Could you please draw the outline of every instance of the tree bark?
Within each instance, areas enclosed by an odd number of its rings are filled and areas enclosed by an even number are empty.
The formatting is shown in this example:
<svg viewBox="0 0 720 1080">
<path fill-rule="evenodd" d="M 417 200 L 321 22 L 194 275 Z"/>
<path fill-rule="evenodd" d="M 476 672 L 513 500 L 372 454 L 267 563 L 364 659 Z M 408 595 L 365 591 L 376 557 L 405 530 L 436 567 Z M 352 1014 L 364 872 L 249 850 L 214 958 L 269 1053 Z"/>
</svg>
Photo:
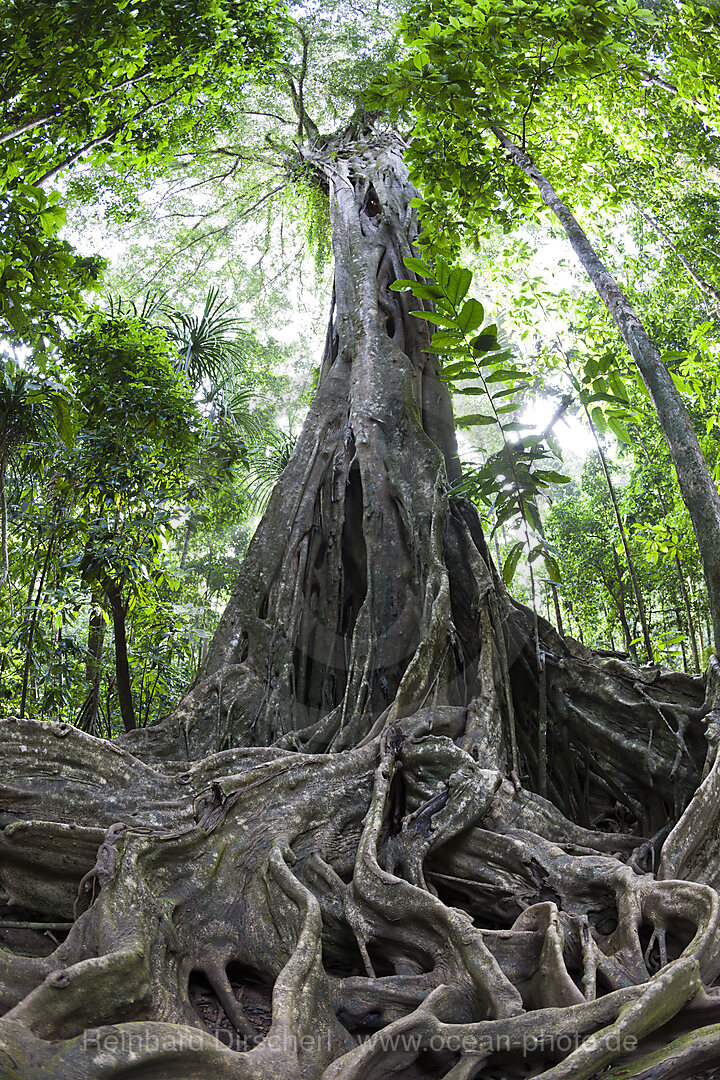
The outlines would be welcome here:
<svg viewBox="0 0 720 1080">
<path fill-rule="evenodd" d="M 637 607 L 642 630 L 643 639 L 648 664 L 653 661 L 653 649 L 644 601 L 637 577 L 635 565 L 630 548 L 618 501 L 607 460 L 595 425 L 589 411 L 585 406 L 586 417 L 594 437 L 604 475 L 624 553 L 626 565 Z"/>
<path fill-rule="evenodd" d="M 109 603 L 113 620 L 116 682 L 120 712 L 125 731 L 129 732 L 138 728 L 132 692 L 132 681 L 130 673 L 126 629 L 126 607 L 122 592 L 118 585 L 106 576 L 103 580 L 103 588 Z"/>
<path fill-rule="evenodd" d="M 494 125 L 490 128 L 515 163 L 537 187 L 543 201 L 561 224 L 574 250 L 618 328 L 643 379 L 654 405 L 673 460 L 681 492 L 689 512 L 701 554 L 710 607 L 715 651 L 720 653 L 720 495 L 712 478 L 682 398 L 658 352 L 648 335 L 639 317 L 596 252 L 579 223 L 531 158 L 498 127 Z"/>
<path fill-rule="evenodd" d="M 79 727 L 92 734 L 100 734 L 97 730 L 97 721 L 100 699 L 100 691 L 102 672 L 102 655 L 105 633 L 105 621 L 102 610 L 96 605 L 92 610 L 89 618 L 87 647 L 88 653 L 86 664 L 86 676 L 89 688 L 88 693 L 76 722 Z"/>
<path fill-rule="evenodd" d="M 674 559 L 680 591 L 683 599 L 693 660 L 693 671 L 700 671 L 700 655 L 698 650 L 694 616 L 692 610 L 691 601 L 681 561 L 677 552 Z M 663 493 L 662 478 L 658 473 L 655 478 L 655 482 L 658 498 L 663 514 L 668 515 L 669 508 Z M 652 459 L 645 443 L 641 439 L 640 444 L 647 461 L 651 465 Z M 682 630 L 680 620 L 677 627 Z"/>
<path fill-rule="evenodd" d="M 688 628 L 688 635 L 690 640 L 694 671 L 700 671 L 700 658 L 698 650 L 694 617 L 692 611 L 690 599 L 681 562 L 678 555 L 675 555 L 675 562 L 679 585 L 684 605 Z"/>
<path fill-rule="evenodd" d="M 56 536 L 55 527 L 57 515 L 54 515 L 47 547 L 34 603 L 32 609 L 28 631 L 28 637 L 23 672 L 20 713 L 21 718 L 25 716 L 29 686 L 30 671 L 32 666 L 34 637 L 38 622 L 40 610 L 47 573 L 54 548 Z"/>
<path fill-rule="evenodd" d="M 304 162 L 331 202 L 336 289 L 318 390 L 294 457 L 278 481 L 198 680 L 169 718 L 106 743 L 64 724 L 0 721 L 0 883 L 12 920 L 74 921 L 65 941 L 50 955 L 29 956 L 8 927 L 0 954 L 0 1060 L 25 1079 L 143 1080 L 381 1080 L 392 1077 L 466 1080 L 482 1071 L 587 1080 L 674 1017 L 677 1032 L 713 1022 L 714 1000 L 701 994 L 720 973 L 720 907 L 712 752 L 707 777 L 663 849 L 662 880 L 651 874 L 660 840 L 643 839 L 650 820 L 668 829 L 697 786 L 706 749 L 703 722 L 716 709 L 718 681 L 638 669 L 565 641 L 539 616 L 543 672 L 538 669 L 533 614 L 509 598 L 495 572 L 473 506 L 448 494 L 458 468 L 450 401 L 410 294 L 390 291 L 417 236 L 410 187 L 396 138 L 356 128 L 312 145 Z M 538 719 L 542 673 L 546 677 L 547 761 L 538 762 Z M 697 1051 L 709 1062 L 719 1046 L 706 1029 Z M 542 773 L 551 802 L 534 793 Z M 565 818 L 562 806 L 590 825 Z"/>
</svg>

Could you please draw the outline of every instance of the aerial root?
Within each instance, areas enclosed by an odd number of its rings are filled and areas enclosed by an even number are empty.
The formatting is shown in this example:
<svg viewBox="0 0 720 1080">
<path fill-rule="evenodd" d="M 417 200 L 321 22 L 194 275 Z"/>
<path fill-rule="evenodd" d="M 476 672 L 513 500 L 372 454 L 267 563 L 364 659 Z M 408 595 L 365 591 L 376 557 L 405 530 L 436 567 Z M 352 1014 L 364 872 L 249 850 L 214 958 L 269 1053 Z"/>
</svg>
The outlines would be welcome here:
<svg viewBox="0 0 720 1080">
<path fill-rule="evenodd" d="M 403 747 L 402 766 L 407 786 L 411 786 L 414 776 L 429 775 L 432 767 L 443 766 L 447 780 L 440 791 L 423 800 L 417 808 L 404 816 L 400 832 L 388 838 L 385 864 L 387 871 L 426 891 L 433 891 L 426 881 L 423 868 L 426 857 L 464 829 L 481 819 L 489 808 L 504 779 L 498 771 L 482 769 L 447 737 L 425 736 L 414 745 L 405 743 Z"/>
<path fill-rule="evenodd" d="M 512 1015 L 523 1010 L 521 997 L 486 946 L 481 933 L 473 927 L 471 918 L 462 911 L 448 907 L 430 892 L 381 868 L 378 851 L 379 838 L 383 828 L 397 754 L 389 738 L 375 777 L 374 790 L 359 845 L 352 885 L 352 895 L 365 923 L 372 927 L 372 936 L 383 941 L 384 950 L 399 974 L 407 973 L 407 967 L 399 970 L 397 962 L 414 963 L 416 972 L 431 970 L 437 983 L 465 987 L 475 1001 L 474 1009 L 486 1015 L 503 1016 Z M 459 820 L 449 813 L 444 834 L 449 835 L 468 823 L 467 816 Z M 488 802 L 486 791 L 476 807 L 476 816 Z M 405 916 L 399 921 L 394 913 L 400 908 Z M 456 753 L 469 762 L 470 758 L 454 747 Z"/>
<path fill-rule="evenodd" d="M 126 949 L 79 961 L 66 968 L 56 968 L 48 973 L 45 980 L 5 1015 L 4 1020 L 19 1021 L 40 1038 L 49 1040 L 71 1038 L 91 1026 L 121 1020 L 149 1003 L 150 989 L 142 955 L 139 951 Z"/>
<path fill-rule="evenodd" d="M 395 766 L 401 763 L 408 791 L 412 789 L 411 752 L 388 737 L 377 773 L 351 885 L 356 927 L 365 941 L 382 940 L 384 956 L 396 963 L 396 981 L 401 982 L 397 957 L 417 957 L 421 947 L 426 956 L 425 971 L 436 983 L 417 1008 L 391 1022 L 325 1071 L 323 1080 L 378 1080 L 415 1061 L 424 1049 L 462 1054 L 445 1075 L 453 1080 L 470 1080 L 497 1051 L 542 1057 L 565 1059 L 541 1074 L 544 1080 L 586 1080 L 634 1048 L 638 1041 L 667 1022 L 702 991 L 703 981 L 715 978 L 720 961 L 718 896 L 711 887 L 686 881 L 658 882 L 607 856 L 560 856 L 561 850 L 535 836 L 541 874 L 543 857 L 557 860 L 556 878 L 545 876 L 548 889 L 564 884 L 570 901 L 568 912 L 549 900 L 529 906 L 516 921 L 511 932 L 541 935 L 538 969 L 524 990 L 526 1008 L 470 921 L 421 886 L 424 854 L 456 835 L 465 823 L 481 818 L 493 798 L 478 796 L 480 769 L 475 774 L 476 813 L 453 814 L 453 784 L 448 785 L 447 799 L 431 798 L 405 817 L 399 833 L 386 839 L 387 869 L 380 864 Z M 586 916 L 577 912 L 577 897 L 595 889 L 614 896 L 618 922 L 615 932 L 595 937 Z M 669 954 L 668 935 L 680 924 L 691 937 L 679 956 Z M 417 840 L 418 854 L 410 858 L 404 849 L 424 811 L 429 810 Z M 568 946 L 581 962 L 581 982 L 578 986 L 567 968 Z M 360 999 L 373 980 L 351 979 Z M 406 917 L 400 922 L 391 919 L 389 912 L 401 905 Z M 611 991 L 598 998 L 598 973 Z M 468 1010 L 486 1009 L 483 1021 L 468 1017 Z M 390 865 L 415 879 L 411 882 L 389 872 Z M 517 833 L 513 839 L 523 847 L 527 834 Z M 565 939 L 569 928 L 576 938 L 568 945 Z M 575 874 L 564 875 L 572 863 Z M 468 987 L 475 1002 L 469 1005 Z"/>
<path fill-rule="evenodd" d="M 236 998 L 224 967 L 220 965 L 207 965 L 203 970 L 227 1017 L 246 1042 L 253 1046 L 258 1040 L 258 1033 L 254 1026 L 246 1018 L 241 1004 Z"/>
<path fill-rule="evenodd" d="M 53 969 L 52 959 L 48 957 L 31 957 L 17 954 L 5 948 L 0 948 L 0 1010 L 5 1011 L 13 1007 L 22 1000 L 42 982 Z"/>
<path fill-rule="evenodd" d="M 93 1080 L 114 1080 L 131 1075 L 160 1077 L 172 1076 L 173 1080 L 196 1080 L 200 1077 L 211 1077 L 215 1080 L 260 1080 L 261 1074 L 246 1067 L 239 1055 L 226 1048 L 209 1034 L 183 1026 L 154 1022 L 133 1022 L 87 1029 L 81 1036 L 59 1042 L 39 1040 L 24 1024 L 3 1018 L 0 1028 L 0 1068 L 11 1069 L 1 1075 L 24 1080 L 75 1080 L 89 1078 Z M 269 1072 L 261 1080 L 275 1080 Z"/>
<path fill-rule="evenodd" d="M 441 1017 L 458 1013 L 451 987 L 438 987 L 414 1012 L 382 1030 L 326 1069 L 321 1080 L 383 1080 L 392 1076 L 398 1068 L 412 1063 L 424 1050 L 444 1050 L 462 1055 L 460 1060 L 447 1075 L 455 1080 L 471 1077 L 496 1054 L 520 1054 L 527 1057 L 559 1056 L 571 1046 L 577 1047 L 560 1064 L 540 1074 L 536 1080 L 590 1080 L 597 1071 L 636 1046 L 638 1040 L 673 1017 L 702 988 L 696 962 L 688 957 L 672 963 L 648 984 L 616 991 L 594 1001 L 565 1007 L 536 1010 L 515 1016 L 464 1024 L 450 1023 Z"/>
<path fill-rule="evenodd" d="M 436 1067 L 449 1080 L 472 1080 L 500 1054 L 524 1058 L 547 1080 L 589 1080 L 599 1070 L 626 1059 L 630 1044 L 662 1026 L 720 974 L 720 914 L 717 894 L 707 883 L 655 880 L 614 853 L 635 848 L 638 841 L 578 828 L 538 797 L 514 788 L 452 741 L 457 709 L 431 705 L 423 715 L 394 720 L 377 744 L 326 759 L 334 785 L 318 779 L 319 760 L 293 755 L 230 751 L 173 779 L 169 802 L 151 826 L 128 820 L 123 841 L 110 829 L 101 858 L 84 854 L 87 882 L 100 878 L 99 896 L 52 956 L 36 960 L 0 951 L 0 998 L 11 1011 L 0 1023 L 0 1074 L 8 1056 L 21 1063 L 23 1079 L 90 1077 L 94 1080 L 143 1069 L 185 1080 L 211 1075 L 216 1080 L 379 1080 L 437 1053 Z M 656 1055 L 615 1070 L 611 1080 L 679 1080 L 695 1076 L 720 1056 L 720 1024 L 685 1035 Z M 249 1048 L 243 1053 L 230 1051 L 200 1025 L 187 992 L 190 969 L 204 972 L 226 1014 Z M 252 993 L 240 1005 L 231 985 L 233 962 L 273 982 L 271 1031 L 253 1027 Z M 192 793 L 204 792 L 215 778 L 229 794 L 210 808 L 224 810 L 214 831 L 191 824 Z M 244 894 L 254 922 L 233 901 L 205 923 L 210 872 L 214 898 L 228 881 L 250 883 Z M 91 1061 L 80 1036 L 137 1040 L 131 1058 L 122 1047 Z M 317 831 L 306 807 L 324 784 L 336 813 L 326 831 Z M 73 849 L 73 868 L 90 846 L 89 824 Z M 182 801 L 181 832 L 167 821 Z M 709 1008 L 695 1003 L 687 1014 L 708 1017 Z M 196 868 L 194 879 L 179 876 L 184 865 Z M 353 932 L 367 972 L 351 946 Z M 158 1033 L 169 1043 L 157 1050 Z"/>
<path fill-rule="evenodd" d="M 716 747 L 710 747 L 715 754 L 711 767 L 694 794 L 684 812 L 663 845 L 658 873 L 660 879 L 683 878 L 706 883 L 714 888 L 720 887 L 720 840 L 718 836 L 718 806 L 720 802 L 720 754 L 716 754 Z M 720 725 L 714 713 L 710 713 L 711 722 L 708 736 L 712 733 L 716 739 Z"/>
<path fill-rule="evenodd" d="M 668 962 L 667 939 L 666 931 L 664 927 L 654 927 L 650 940 L 643 956 L 646 967 L 650 967 L 653 949 L 657 946 L 659 951 L 659 965 L 661 968 L 666 966 Z"/>
<path fill-rule="evenodd" d="M 565 963 L 565 937 L 557 904 L 549 901 L 532 906 L 525 911 L 512 926 L 513 931 L 531 930 L 543 933 L 543 938 L 538 969 L 530 982 L 529 995 L 533 1008 L 540 1008 L 579 1004 L 586 999 L 573 981 Z"/>
<path fill-rule="evenodd" d="M 350 1043 L 347 1034 L 336 1019 L 329 981 L 322 963 L 322 919 L 318 900 L 297 878 L 288 864 L 295 865 L 296 859 L 286 840 L 281 838 L 274 845 L 269 855 L 265 876 L 269 894 L 272 898 L 272 918 L 279 933 L 288 944 L 289 957 L 276 979 L 272 994 L 272 1023 L 267 1037 L 245 1057 L 247 1062 L 258 1068 L 257 1077 L 292 1080 L 301 1075 L 317 1075 L 326 1064 L 345 1050 Z"/>
<path fill-rule="evenodd" d="M 332 1063 L 325 1071 L 321 1080 L 383 1080 L 392 1076 L 399 1067 L 411 1064 L 423 1051 L 444 1049 L 470 1059 L 475 1070 L 497 1053 L 546 1054 L 552 1044 L 573 1045 L 595 1032 L 601 1025 L 614 1022 L 623 1008 L 642 996 L 643 988 L 633 987 L 614 992 L 596 1001 L 580 1005 L 526 1012 L 512 1017 L 468 1023 L 453 1023 L 448 1018 L 458 1013 L 459 993 L 455 988 L 443 986 L 433 990 L 416 1010 L 373 1035 L 340 1061 Z"/>
<path fill-rule="evenodd" d="M 616 1066 L 604 1074 L 603 1080 L 695 1080 L 709 1069 L 720 1065 L 720 1024 L 706 1026 L 685 1034 L 674 1040 L 660 1050 L 653 1052 L 630 1064 Z"/>
<path fill-rule="evenodd" d="M 587 1001 L 595 1000 L 597 992 L 597 947 L 592 937 L 587 916 L 581 916 L 579 921 L 583 968 L 582 983 L 583 995 Z"/>
<path fill-rule="evenodd" d="M 668 954 L 667 935 L 680 925 L 695 924 L 695 934 L 683 950 L 682 956 L 692 958 L 697 961 L 702 979 L 708 984 L 712 983 L 720 972 L 720 899 L 714 889 L 699 883 L 684 881 L 655 881 L 649 876 L 639 878 L 631 873 L 628 868 L 623 868 L 617 876 L 619 886 L 618 911 L 620 919 L 615 941 L 621 944 L 618 954 L 627 970 L 631 962 L 636 962 L 641 973 L 648 971 L 646 960 L 654 939 L 658 944 L 662 969 L 667 964 Z M 652 926 L 650 943 L 644 951 L 638 933 L 643 922 Z"/>
<path fill-rule="evenodd" d="M 702 988 L 697 961 L 688 956 L 672 963 L 643 987 L 639 997 L 621 1009 L 615 1022 L 591 1035 L 558 1065 L 540 1074 L 537 1080 L 588 1080 L 622 1054 L 633 1050 L 642 1037 L 660 1027 L 678 1013 L 682 1007 L 700 992 Z"/>
</svg>

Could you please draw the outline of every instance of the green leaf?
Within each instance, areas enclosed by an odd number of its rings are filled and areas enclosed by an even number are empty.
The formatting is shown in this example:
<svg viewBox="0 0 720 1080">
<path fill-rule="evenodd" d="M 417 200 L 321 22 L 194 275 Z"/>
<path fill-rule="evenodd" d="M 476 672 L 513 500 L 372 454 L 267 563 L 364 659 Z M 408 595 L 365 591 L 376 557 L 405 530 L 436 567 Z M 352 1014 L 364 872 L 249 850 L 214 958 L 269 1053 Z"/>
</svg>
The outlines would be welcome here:
<svg viewBox="0 0 720 1080">
<path fill-rule="evenodd" d="M 463 416 L 457 418 L 456 422 L 456 426 L 460 428 L 467 428 L 477 426 L 486 426 L 498 423 L 493 415 L 474 413 Z"/>
<path fill-rule="evenodd" d="M 475 368 L 470 365 L 465 361 L 457 361 L 457 362 L 442 366 L 442 376 L 447 379 L 468 378 L 477 378 L 478 374 Z M 433 339 L 438 335 L 434 335 Z"/>
<path fill-rule="evenodd" d="M 512 582 L 523 550 L 523 543 L 518 541 L 511 548 L 502 568 L 502 574 L 505 584 L 509 586 Z"/>
<path fill-rule="evenodd" d="M 510 395 L 514 395 L 527 389 L 531 386 L 526 382 L 495 391 L 491 396 L 494 401 Z M 518 403 L 518 408 L 521 406 Z"/>
<path fill-rule="evenodd" d="M 549 483 L 565 484 L 572 482 L 572 478 L 566 475 L 560 473 L 554 470 L 538 470 L 535 471 L 535 476 Z"/>
<path fill-rule="evenodd" d="M 450 349 L 460 344 L 461 340 L 457 332 L 449 331 L 438 331 L 432 335 L 430 344 L 433 350 L 440 351 L 446 349 Z M 446 374 L 444 369 L 443 374 Z"/>
<path fill-rule="evenodd" d="M 436 301 L 440 300 L 444 300 L 444 293 L 442 289 L 435 285 L 419 282 L 413 282 L 410 290 L 415 297 Z"/>
<path fill-rule="evenodd" d="M 608 425 L 603 411 L 599 406 L 595 406 L 591 411 L 592 418 L 595 425 L 601 432 L 606 432 Z"/>
<path fill-rule="evenodd" d="M 498 342 L 495 334 L 482 333 L 472 341 L 471 346 L 474 352 L 492 352 L 498 349 Z"/>
<path fill-rule="evenodd" d="M 625 426 L 616 419 L 609 417 L 607 420 L 607 425 L 620 441 L 632 447 L 633 442 Z"/>
<path fill-rule="evenodd" d="M 686 381 L 676 372 L 671 372 L 671 377 L 678 391 L 682 394 L 686 394 L 689 392 Z"/>
<path fill-rule="evenodd" d="M 495 352 L 481 361 L 482 366 L 492 366 L 503 362 L 511 358 L 512 354 L 512 349 L 506 349 L 501 351 Z M 524 377 L 529 377 L 529 372 L 517 369 L 518 373 Z"/>
<path fill-rule="evenodd" d="M 443 257 L 439 256 L 436 260 L 435 273 L 435 278 L 441 287 L 446 288 L 450 279 L 451 269 L 449 265 Z"/>
<path fill-rule="evenodd" d="M 526 515 L 533 529 L 538 530 L 542 528 L 542 524 L 539 512 L 535 502 L 528 499 L 523 502 Z"/>
<path fill-rule="evenodd" d="M 443 326 L 456 327 L 457 323 L 454 318 L 435 312 L 426 311 L 413 311 L 409 313 L 413 316 Z"/>
<path fill-rule="evenodd" d="M 433 272 L 426 262 L 420 259 L 412 257 L 408 257 L 403 260 L 406 267 L 413 272 L 421 276 L 434 280 Z"/>
<path fill-rule="evenodd" d="M 498 383 L 496 382 L 508 383 L 518 378 L 523 378 L 528 374 L 517 367 L 502 367 L 485 376 L 485 381 L 489 383 Z"/>
<path fill-rule="evenodd" d="M 408 279 L 399 279 L 391 284 L 391 290 L 401 292 L 410 291 L 414 296 L 425 299 L 436 300 L 442 300 L 446 297 L 443 290 L 437 286 Z"/>
<path fill-rule="evenodd" d="M 472 273 L 468 270 L 464 268 L 457 268 L 452 271 L 449 277 L 445 290 L 448 300 L 455 306 L 465 297 L 472 281 Z"/>
<path fill-rule="evenodd" d="M 480 326 L 484 318 L 484 310 L 482 304 L 474 298 L 470 298 L 464 303 L 457 320 L 457 325 L 464 333 L 468 333 Z"/>
<path fill-rule="evenodd" d="M 71 411 L 68 403 L 65 398 L 59 395 L 53 395 L 52 400 L 52 405 L 56 430 L 65 446 L 69 448 L 73 445 L 74 439 L 74 431 Z"/>
<path fill-rule="evenodd" d="M 492 534 L 499 530 L 503 525 L 512 520 L 520 518 L 520 512 L 517 504 L 514 500 L 507 505 L 505 505 L 501 511 L 496 514 L 496 520 L 492 530 Z"/>
<path fill-rule="evenodd" d="M 562 580 L 562 574 L 560 566 L 555 557 L 546 550 L 542 550 L 542 557 L 546 567 L 552 578 L 551 584 L 558 585 Z"/>
</svg>

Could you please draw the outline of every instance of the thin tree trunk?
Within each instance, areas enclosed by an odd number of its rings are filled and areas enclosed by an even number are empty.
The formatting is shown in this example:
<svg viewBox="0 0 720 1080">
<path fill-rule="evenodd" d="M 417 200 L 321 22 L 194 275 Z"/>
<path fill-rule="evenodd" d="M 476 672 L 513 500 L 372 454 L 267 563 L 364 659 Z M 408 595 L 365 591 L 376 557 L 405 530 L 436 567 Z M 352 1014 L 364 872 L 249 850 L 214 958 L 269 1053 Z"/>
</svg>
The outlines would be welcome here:
<svg viewBox="0 0 720 1080">
<path fill-rule="evenodd" d="M 672 605 L 675 616 L 676 632 L 681 638 L 679 643 L 681 651 L 683 667 L 684 672 L 688 671 L 687 651 L 685 645 L 685 627 L 683 621 L 682 612 L 679 606 Z"/>
<path fill-rule="evenodd" d="M 549 588 L 552 597 L 557 629 L 561 636 L 564 636 L 564 632 L 562 616 L 560 606 L 557 586 L 550 581 Z M 545 534 L 544 527 L 540 518 L 538 516 L 538 522 L 536 527 L 536 531 L 540 537 L 544 540 L 546 539 Z M 548 613 L 548 621 L 550 621 L 550 617 Z"/>
<path fill-rule="evenodd" d="M 612 505 L 615 519 L 620 537 L 640 619 L 647 659 L 651 661 L 653 656 L 652 645 L 644 601 L 637 577 L 635 565 L 630 549 L 616 494 L 600 437 L 587 404 L 583 401 L 582 403 L 587 422 L 594 439 L 606 482 Z M 580 387 L 571 366 L 570 359 L 558 340 L 555 345 L 564 359 L 566 370 L 573 390 L 580 396 Z"/>
<path fill-rule="evenodd" d="M 516 164 L 537 187 L 542 199 L 563 227 L 574 250 L 615 322 L 639 370 L 653 402 L 674 463 L 681 492 L 691 518 L 700 550 L 708 593 L 715 651 L 720 653 L 720 495 L 712 478 L 682 398 L 656 348 L 650 339 L 639 317 L 607 268 L 600 259 L 579 223 L 531 158 L 495 124 L 491 130 Z"/>
<path fill-rule="evenodd" d="M 688 636 L 690 640 L 694 667 L 693 671 L 700 671 L 700 657 L 698 650 L 695 623 L 684 573 L 680 559 L 676 551 L 674 558 L 680 590 L 684 604 L 688 627 Z M 662 488 L 661 477 L 656 475 L 655 480 L 658 498 L 663 514 L 667 516 L 670 512 Z M 640 440 L 640 445 L 648 464 L 652 466 L 652 459 L 644 441 Z"/>
<path fill-rule="evenodd" d="M 195 522 L 191 513 L 187 522 L 182 553 L 179 566 L 180 570 L 185 570 L 190 540 L 195 530 Z"/>
<path fill-rule="evenodd" d="M 39 583 L 31 616 L 23 672 L 20 712 L 20 717 L 24 719 L 26 707 L 34 637 L 39 617 L 39 613 L 47 572 L 49 567 L 55 539 L 55 532 L 53 527 L 49 539 Z"/>
<path fill-rule="evenodd" d="M 624 594 L 624 590 L 622 582 L 622 573 L 616 551 L 613 547 L 613 559 L 618 582 L 618 594 L 616 598 L 606 582 L 606 587 L 615 604 L 622 629 L 627 650 L 634 661 L 637 662 L 637 654 L 636 647 L 633 643 L 634 639 L 627 619 Z M 648 659 L 652 661 L 652 653 Z"/>
<path fill-rule="evenodd" d="M 121 590 L 115 582 L 105 577 L 103 587 L 111 608 L 114 629 L 116 678 L 118 698 L 121 716 L 126 733 L 133 730 L 138 726 L 134 707 L 128 657 L 128 651 L 126 631 L 126 609 Z"/>
<path fill-rule="evenodd" d="M 624 553 L 629 576 L 635 598 L 642 630 L 644 644 L 648 661 L 652 662 L 653 652 L 646 611 L 626 533 L 617 497 L 609 468 L 602 445 L 587 408 L 586 414 L 593 433 L 611 501 L 616 522 Z"/>
<path fill-rule="evenodd" d="M 684 604 L 688 627 L 688 635 L 690 642 L 692 652 L 693 666 L 693 671 L 699 671 L 701 666 L 700 657 L 698 649 L 695 622 L 691 606 L 684 574 L 679 557 L 675 554 L 675 563 L 678 576 L 678 581 Z"/>
<path fill-rule="evenodd" d="M 14 617 L 12 582 L 10 576 L 7 529 L 7 501 L 5 481 L 6 473 L 6 461 L 4 457 L 0 461 L 0 525 L 2 560 L 2 581 L 7 583 L 9 593 L 10 613 Z"/>
<path fill-rule="evenodd" d="M 646 212 L 635 202 L 631 200 L 631 204 L 642 217 L 646 220 L 675 255 L 692 281 L 701 292 L 710 297 L 715 301 L 714 309 L 717 313 L 720 309 L 720 292 L 697 273 L 667 232 L 654 217 Z M 709 308 L 705 305 L 707 312 Z"/>
<path fill-rule="evenodd" d="M 102 670 L 102 652 L 105 634 L 105 620 L 102 612 L 99 607 L 95 606 L 90 614 L 88 628 L 88 656 L 86 664 L 86 675 L 89 686 L 89 691 L 78 721 L 84 730 L 93 734 L 96 726 L 100 699 L 100 690 Z"/>
</svg>

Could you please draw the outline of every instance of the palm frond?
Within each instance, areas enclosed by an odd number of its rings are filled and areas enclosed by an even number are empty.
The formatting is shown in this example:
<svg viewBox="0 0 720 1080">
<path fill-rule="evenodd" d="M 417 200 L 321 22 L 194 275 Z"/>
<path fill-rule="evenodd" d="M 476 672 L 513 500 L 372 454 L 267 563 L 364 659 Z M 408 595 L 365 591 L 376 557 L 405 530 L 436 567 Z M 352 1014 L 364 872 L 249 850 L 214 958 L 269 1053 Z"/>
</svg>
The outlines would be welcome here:
<svg viewBox="0 0 720 1080">
<path fill-rule="evenodd" d="M 247 473 L 243 483 L 250 502 L 258 512 L 263 512 L 275 485 L 293 456 L 296 440 L 292 435 L 278 428 L 274 428 L 265 432 L 264 444 L 250 452 Z"/>
<path fill-rule="evenodd" d="M 177 310 L 167 312 L 172 323 L 169 335 L 178 347 L 178 366 L 196 387 L 205 381 L 221 388 L 227 381 L 231 370 L 229 363 L 237 349 L 237 338 L 244 325 L 243 319 L 231 314 L 235 308 L 228 299 L 221 297 L 219 288 L 213 286 L 208 292 L 202 314 L 198 316 Z"/>
</svg>

